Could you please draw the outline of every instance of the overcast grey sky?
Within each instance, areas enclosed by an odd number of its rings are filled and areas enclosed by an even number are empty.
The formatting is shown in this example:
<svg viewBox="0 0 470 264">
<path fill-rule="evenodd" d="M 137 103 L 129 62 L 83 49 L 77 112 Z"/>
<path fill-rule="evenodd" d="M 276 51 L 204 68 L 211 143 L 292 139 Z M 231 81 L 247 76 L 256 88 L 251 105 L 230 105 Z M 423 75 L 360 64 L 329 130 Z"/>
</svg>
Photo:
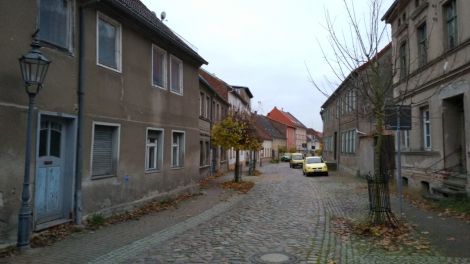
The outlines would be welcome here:
<svg viewBox="0 0 470 264">
<path fill-rule="evenodd" d="M 275 106 L 291 113 L 307 126 L 322 131 L 322 122 L 319 114 L 321 106 L 327 98 L 316 90 L 309 80 L 305 64 L 307 64 L 315 80 L 326 85 L 325 76 L 333 82 L 339 82 L 334 76 L 323 58 L 319 45 L 328 52 L 327 32 L 325 28 L 325 10 L 329 12 L 337 29 L 348 29 L 342 0 L 168 0 L 142 0 L 150 10 L 155 11 L 158 17 L 163 10 L 167 13 L 166 25 L 196 47 L 197 52 L 210 63 L 202 67 L 230 84 L 249 87 L 253 94 L 252 108 L 265 115 Z M 360 17 L 368 14 L 367 4 L 371 0 L 355 0 L 356 12 Z M 382 15 L 394 0 L 383 0 Z"/>
</svg>

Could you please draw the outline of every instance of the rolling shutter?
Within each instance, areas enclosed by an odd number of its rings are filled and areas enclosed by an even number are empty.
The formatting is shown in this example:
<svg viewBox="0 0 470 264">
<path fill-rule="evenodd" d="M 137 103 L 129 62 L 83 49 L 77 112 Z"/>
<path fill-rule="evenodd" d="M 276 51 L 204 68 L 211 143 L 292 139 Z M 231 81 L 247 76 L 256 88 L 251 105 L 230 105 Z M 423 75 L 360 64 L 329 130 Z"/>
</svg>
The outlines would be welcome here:
<svg viewBox="0 0 470 264">
<path fill-rule="evenodd" d="M 113 175 L 115 172 L 114 167 L 115 161 L 113 138 L 114 132 L 116 128 L 110 126 L 96 125 L 95 127 L 93 149 L 92 175 L 92 176 L 96 176 Z"/>
</svg>

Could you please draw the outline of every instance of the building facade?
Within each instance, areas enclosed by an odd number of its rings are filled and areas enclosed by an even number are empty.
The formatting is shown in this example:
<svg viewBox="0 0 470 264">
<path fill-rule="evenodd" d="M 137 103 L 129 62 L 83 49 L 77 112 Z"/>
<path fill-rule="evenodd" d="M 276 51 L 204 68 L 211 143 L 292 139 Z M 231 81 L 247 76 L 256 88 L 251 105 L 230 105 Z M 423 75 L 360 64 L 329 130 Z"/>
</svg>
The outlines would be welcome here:
<svg viewBox="0 0 470 264">
<path fill-rule="evenodd" d="M 275 107 L 266 115 L 270 119 L 283 124 L 286 126 L 287 146 L 288 150 L 290 151 L 294 150 L 298 152 L 306 152 L 307 135 L 306 132 L 307 128 L 296 118 L 291 114 Z"/>
<path fill-rule="evenodd" d="M 470 30 L 468 26 L 470 14 L 470 2 L 463 0 L 400 1 L 396 0 L 382 18 L 392 26 L 393 57 L 394 67 L 397 73 L 394 79 L 394 99 L 412 107 L 412 130 L 401 132 L 402 166 L 404 181 L 413 187 L 434 193 L 438 192 L 455 193 L 470 192 L 468 168 L 470 164 Z"/>
<path fill-rule="evenodd" d="M 365 63 L 353 71 L 340 85 L 322 106 L 321 114 L 323 122 L 323 158 L 328 162 L 331 167 L 335 167 L 341 171 L 351 175 L 366 175 L 374 172 L 374 144 L 375 122 L 374 116 L 371 113 L 370 101 L 363 95 L 366 88 L 364 80 L 369 69 L 369 63 Z M 390 79 L 392 74 L 391 61 L 391 45 L 389 44 L 378 53 L 374 61 L 378 62 L 378 67 L 382 72 L 384 79 Z M 392 89 L 390 88 L 385 98 L 389 102 L 392 97 Z"/>
<path fill-rule="evenodd" d="M 129 209 L 151 199 L 164 198 L 196 190 L 199 177 L 199 123 L 197 98 L 199 94 L 198 68 L 206 61 L 179 38 L 138 0 L 89 1 L 58 0 L 54 1 L 17 1 L 0 3 L 0 29 L 4 37 L 0 39 L 0 50 L 7 51 L 0 65 L 0 125 L 2 133 L 0 141 L 0 244 L 8 244 L 16 239 L 17 219 L 23 177 L 26 130 L 27 96 L 21 84 L 18 57 L 28 51 L 32 33 L 39 29 L 38 38 L 43 46 L 42 51 L 52 62 L 43 88 L 37 97 L 34 118 L 31 168 L 31 202 L 33 210 L 33 230 L 39 230 L 62 223 L 81 219 L 93 214 L 109 214 Z"/>
</svg>

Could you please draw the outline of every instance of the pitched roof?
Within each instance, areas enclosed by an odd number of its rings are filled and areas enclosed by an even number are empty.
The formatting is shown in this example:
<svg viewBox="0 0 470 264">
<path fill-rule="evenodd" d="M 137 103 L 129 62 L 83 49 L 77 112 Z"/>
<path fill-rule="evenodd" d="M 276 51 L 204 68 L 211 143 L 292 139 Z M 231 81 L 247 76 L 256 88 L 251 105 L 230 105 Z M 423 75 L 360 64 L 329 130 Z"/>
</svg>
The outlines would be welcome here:
<svg viewBox="0 0 470 264">
<path fill-rule="evenodd" d="M 250 98 L 250 99 L 254 97 L 253 96 L 249 88 L 245 86 L 238 86 L 232 85 L 231 87 L 235 89 L 244 89 L 247 94 Z"/>
<path fill-rule="evenodd" d="M 213 93 L 222 101 L 228 105 L 229 104 L 227 100 L 221 96 L 211 84 L 200 74 L 199 75 L 199 79 L 200 83 L 202 83 Z"/>
<path fill-rule="evenodd" d="M 230 85 L 229 85 L 222 80 L 202 69 L 199 69 L 199 74 L 215 91 L 218 95 L 226 101 L 228 102 L 228 93 L 231 88 Z"/>
<path fill-rule="evenodd" d="M 274 125 L 270 119 L 265 116 L 254 114 L 256 123 L 257 126 L 264 130 L 264 132 L 270 136 L 271 138 L 286 139 L 285 132 L 284 134 L 279 131 Z"/>
<path fill-rule="evenodd" d="M 273 138 L 264 128 L 258 121 L 258 120 L 260 116 L 256 114 L 252 115 L 252 117 L 254 120 L 254 125 L 256 129 L 256 132 L 259 137 L 264 140 L 272 140 Z"/>
<path fill-rule="evenodd" d="M 307 135 L 313 135 L 319 138 L 322 138 L 323 137 L 323 133 L 319 131 L 317 131 L 311 128 L 307 128 Z"/>
<path fill-rule="evenodd" d="M 205 60 L 195 51 L 179 37 L 168 27 L 158 18 L 139 0 L 105 0 L 101 2 L 106 2 L 130 16 L 146 26 L 159 36 L 166 40 L 183 51 L 192 58 L 201 64 L 205 64 L 209 63 Z"/>
<path fill-rule="evenodd" d="M 287 125 L 281 123 L 274 120 L 268 118 L 269 121 L 272 126 L 273 127 L 278 131 L 281 136 L 281 139 L 287 139 Z"/>
<path fill-rule="evenodd" d="M 306 130 L 306 126 L 302 123 L 294 116 L 290 113 L 288 112 L 284 112 L 296 125 L 296 127 L 301 128 L 305 128 Z"/>
</svg>

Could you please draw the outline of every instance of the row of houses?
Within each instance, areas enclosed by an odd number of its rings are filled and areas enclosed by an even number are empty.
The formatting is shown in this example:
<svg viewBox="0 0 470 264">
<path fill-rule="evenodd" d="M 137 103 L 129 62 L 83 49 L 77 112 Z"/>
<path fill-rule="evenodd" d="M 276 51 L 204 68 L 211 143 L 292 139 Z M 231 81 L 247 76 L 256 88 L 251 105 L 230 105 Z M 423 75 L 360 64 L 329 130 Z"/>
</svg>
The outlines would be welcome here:
<svg viewBox="0 0 470 264">
<path fill-rule="evenodd" d="M 400 138 L 402 172 L 404 184 L 430 193 L 448 195 L 470 193 L 470 177 L 468 171 L 470 164 L 470 129 L 469 125 L 470 87 L 470 30 L 467 26 L 470 9 L 470 2 L 463 0 L 419 0 L 415 1 L 395 0 L 382 19 L 392 27 L 392 42 L 379 53 L 377 59 L 381 64 L 382 70 L 392 76 L 392 89 L 386 99 L 386 104 L 401 104 L 411 106 L 411 130 L 402 131 L 394 138 Z M 354 78 L 347 78 L 327 100 L 323 105 L 321 113 L 324 124 L 324 157 L 332 163 L 336 163 L 339 169 L 349 173 L 363 175 L 373 171 L 372 167 L 374 138 L 374 119 L 365 113 L 369 112 L 367 105 L 351 84 Z M 368 67 L 367 63 L 355 70 L 350 76 L 366 71 Z M 388 130 L 388 134 L 396 133 Z"/>
</svg>

